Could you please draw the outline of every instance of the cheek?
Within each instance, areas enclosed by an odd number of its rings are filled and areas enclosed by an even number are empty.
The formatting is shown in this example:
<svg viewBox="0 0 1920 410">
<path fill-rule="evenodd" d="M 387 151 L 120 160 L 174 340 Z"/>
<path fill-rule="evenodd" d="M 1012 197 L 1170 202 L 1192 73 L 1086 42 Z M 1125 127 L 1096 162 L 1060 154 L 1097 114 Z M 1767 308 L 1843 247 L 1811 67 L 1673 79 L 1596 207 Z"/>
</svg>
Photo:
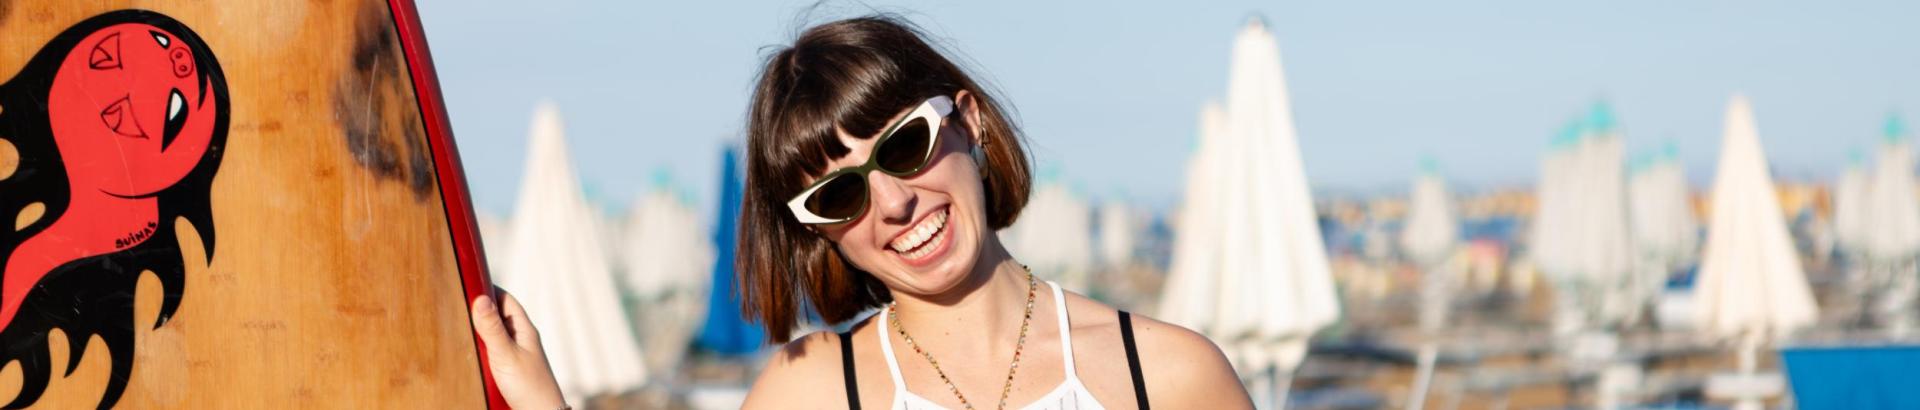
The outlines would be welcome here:
<svg viewBox="0 0 1920 410">
<path fill-rule="evenodd" d="M 871 246 L 864 246 L 860 245 L 871 243 L 871 237 L 870 228 L 866 227 L 866 221 L 864 218 L 852 224 L 825 229 L 820 232 L 831 241 L 840 252 L 851 257 L 871 250 Z"/>
<path fill-rule="evenodd" d="M 977 196 L 982 188 L 978 172 L 972 161 L 970 154 L 956 153 L 950 151 L 939 158 L 934 166 L 921 175 L 922 186 L 941 193 L 957 197 Z M 959 200 L 964 198 L 954 198 Z"/>
</svg>

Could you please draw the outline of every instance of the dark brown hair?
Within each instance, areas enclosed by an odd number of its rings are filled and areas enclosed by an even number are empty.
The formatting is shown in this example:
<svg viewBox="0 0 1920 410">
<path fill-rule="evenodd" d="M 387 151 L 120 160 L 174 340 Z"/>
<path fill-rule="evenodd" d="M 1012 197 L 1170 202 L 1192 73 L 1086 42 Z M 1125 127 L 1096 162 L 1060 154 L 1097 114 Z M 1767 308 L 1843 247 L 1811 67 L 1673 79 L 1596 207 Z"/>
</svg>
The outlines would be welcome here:
<svg viewBox="0 0 1920 410">
<path fill-rule="evenodd" d="M 960 68 L 927 43 L 911 24 L 891 16 L 871 16 L 830 22 L 807 29 L 789 46 L 771 54 L 759 76 L 748 115 L 746 190 L 741 210 L 737 258 L 744 316 L 765 326 L 771 343 L 788 341 L 806 303 L 825 322 L 838 323 L 892 300 L 883 284 L 845 259 L 829 239 L 799 223 L 784 204 L 807 185 L 811 176 L 824 173 L 829 160 L 851 153 L 838 137 L 837 130 L 865 139 L 877 133 L 898 112 L 931 97 L 968 91 L 977 103 L 980 136 L 986 156 L 983 168 L 987 222 L 994 231 L 1011 225 L 1026 202 L 1030 189 L 1029 163 L 1019 141 L 1019 131 L 999 104 Z"/>
</svg>

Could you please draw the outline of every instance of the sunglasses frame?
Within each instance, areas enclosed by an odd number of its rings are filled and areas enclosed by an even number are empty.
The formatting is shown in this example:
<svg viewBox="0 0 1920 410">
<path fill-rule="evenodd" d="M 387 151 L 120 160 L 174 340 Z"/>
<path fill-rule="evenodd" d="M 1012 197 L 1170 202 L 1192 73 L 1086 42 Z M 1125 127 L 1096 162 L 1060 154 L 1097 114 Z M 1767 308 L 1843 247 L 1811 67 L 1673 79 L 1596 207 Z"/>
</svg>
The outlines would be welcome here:
<svg viewBox="0 0 1920 410">
<path fill-rule="evenodd" d="M 887 128 L 869 149 L 869 157 L 864 164 L 835 170 L 817 179 L 787 203 L 790 210 L 801 224 L 815 225 L 844 223 L 861 218 L 870 206 L 870 186 L 861 192 L 860 207 L 851 216 L 844 218 L 830 218 L 818 215 L 806 208 L 806 203 L 820 189 L 837 178 L 852 175 L 863 178 L 871 171 L 878 171 L 896 177 L 904 177 L 918 173 L 928 166 L 939 149 L 941 129 L 944 125 L 944 119 L 953 113 L 953 100 L 947 96 L 937 96 L 926 100 L 917 106 L 904 117 Z M 909 170 L 896 171 L 884 169 L 879 165 L 877 151 L 893 138 L 901 127 L 919 118 L 926 118 L 930 134 L 927 151 L 923 153 L 919 165 Z"/>
</svg>

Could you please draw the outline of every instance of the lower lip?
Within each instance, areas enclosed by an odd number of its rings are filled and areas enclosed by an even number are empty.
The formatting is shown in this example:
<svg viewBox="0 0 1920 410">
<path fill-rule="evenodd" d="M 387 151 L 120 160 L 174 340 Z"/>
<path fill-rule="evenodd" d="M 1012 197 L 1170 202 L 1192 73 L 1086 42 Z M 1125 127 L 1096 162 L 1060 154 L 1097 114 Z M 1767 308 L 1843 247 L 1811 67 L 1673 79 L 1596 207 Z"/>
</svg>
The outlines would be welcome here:
<svg viewBox="0 0 1920 410">
<path fill-rule="evenodd" d="M 914 259 L 909 259 L 903 254 L 896 252 L 895 254 L 907 265 L 911 267 L 924 267 L 944 257 L 951 247 L 954 225 L 955 221 L 949 212 L 947 221 L 935 238 L 929 239 L 934 243 L 924 246 L 933 246 L 932 251 L 920 258 Z"/>
</svg>

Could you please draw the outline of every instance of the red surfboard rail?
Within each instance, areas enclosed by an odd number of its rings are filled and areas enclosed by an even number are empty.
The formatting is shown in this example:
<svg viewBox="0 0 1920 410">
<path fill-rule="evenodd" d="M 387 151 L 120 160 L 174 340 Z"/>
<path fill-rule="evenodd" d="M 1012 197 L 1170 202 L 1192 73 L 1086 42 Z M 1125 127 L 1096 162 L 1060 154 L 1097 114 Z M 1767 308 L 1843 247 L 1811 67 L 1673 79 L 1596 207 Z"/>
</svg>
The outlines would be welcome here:
<svg viewBox="0 0 1920 410">
<path fill-rule="evenodd" d="M 451 125 L 444 105 L 431 55 L 417 9 L 412 0 L 389 0 L 391 12 L 408 66 L 434 163 L 463 285 L 469 310 L 472 300 L 483 294 L 491 294 L 493 288 L 486 268 L 485 257 L 463 170 L 454 141 Z M 484 382 L 489 408 L 509 409 L 492 378 L 486 352 L 487 346 L 475 333 L 474 342 L 478 349 L 480 375 Z"/>
</svg>

